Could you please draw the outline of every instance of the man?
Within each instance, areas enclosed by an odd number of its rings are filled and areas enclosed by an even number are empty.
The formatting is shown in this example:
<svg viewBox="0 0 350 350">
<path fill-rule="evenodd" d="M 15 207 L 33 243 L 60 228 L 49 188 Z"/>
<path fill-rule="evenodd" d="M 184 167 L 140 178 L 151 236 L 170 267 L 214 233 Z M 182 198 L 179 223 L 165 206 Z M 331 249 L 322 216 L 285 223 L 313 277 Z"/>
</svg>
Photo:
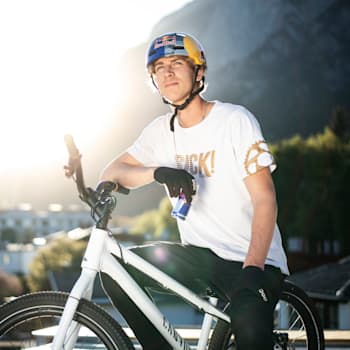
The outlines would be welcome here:
<svg viewBox="0 0 350 350">
<path fill-rule="evenodd" d="M 134 248 L 134 252 L 146 259 L 196 292 L 209 288 L 221 297 L 231 302 L 230 314 L 232 329 L 235 336 L 238 350 L 272 349 L 273 311 L 280 294 L 283 275 L 288 274 L 286 259 L 276 221 L 277 209 L 274 187 L 270 172 L 275 168 L 274 160 L 262 135 L 258 122 L 250 112 L 241 106 L 215 101 L 207 101 L 199 94 L 204 88 L 206 60 L 202 46 L 194 37 L 183 33 L 167 33 L 153 40 L 147 54 L 147 69 L 153 82 L 164 102 L 171 105 L 173 112 L 157 118 L 146 127 L 136 141 L 122 154 L 108 164 L 101 174 L 100 180 L 118 183 L 128 188 L 135 188 L 156 181 L 164 185 L 174 205 L 181 192 L 191 205 L 186 220 L 177 219 L 182 244 L 157 244 Z M 116 305 L 133 329 L 144 349 L 169 349 L 162 338 L 149 323 L 140 310 L 135 307 L 121 289 L 113 288 L 107 278 L 103 278 L 105 286 Z M 153 283 L 131 269 L 130 271 L 142 286 L 150 287 Z"/>
</svg>

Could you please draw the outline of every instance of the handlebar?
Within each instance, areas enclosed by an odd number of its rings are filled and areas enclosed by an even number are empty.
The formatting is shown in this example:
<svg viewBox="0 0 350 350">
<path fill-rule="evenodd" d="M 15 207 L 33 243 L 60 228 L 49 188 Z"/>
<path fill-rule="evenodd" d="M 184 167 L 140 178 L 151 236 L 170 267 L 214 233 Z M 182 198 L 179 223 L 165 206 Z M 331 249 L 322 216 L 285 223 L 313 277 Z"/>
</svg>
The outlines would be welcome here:
<svg viewBox="0 0 350 350">
<path fill-rule="evenodd" d="M 116 204 L 115 198 L 110 193 L 106 194 L 105 192 L 103 198 L 100 198 L 99 193 L 90 188 L 85 186 L 80 154 L 71 135 L 65 135 L 64 139 L 69 155 L 68 165 L 64 167 L 66 177 L 73 177 L 76 184 L 80 199 L 89 205 L 93 212 L 93 216 L 99 228 L 105 228 L 107 225 L 109 217 Z M 128 194 L 130 190 L 118 184 L 117 183 L 114 191 L 124 194 Z M 95 219 L 96 213 L 99 219 Z"/>
</svg>

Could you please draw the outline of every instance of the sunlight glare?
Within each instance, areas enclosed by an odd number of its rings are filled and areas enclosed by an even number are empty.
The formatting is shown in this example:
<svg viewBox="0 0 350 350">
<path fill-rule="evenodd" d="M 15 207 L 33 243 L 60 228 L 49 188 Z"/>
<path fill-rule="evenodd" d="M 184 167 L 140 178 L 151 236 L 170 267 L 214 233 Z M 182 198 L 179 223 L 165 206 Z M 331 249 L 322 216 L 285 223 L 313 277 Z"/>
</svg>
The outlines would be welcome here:
<svg viewBox="0 0 350 350">
<path fill-rule="evenodd" d="M 63 137 L 67 132 L 78 137 L 83 147 L 94 140 L 103 129 L 108 128 L 116 114 L 120 94 L 118 82 L 118 60 L 128 47 L 135 46 L 146 40 L 154 24 L 164 15 L 180 7 L 190 0 L 183 0 L 174 5 L 172 1 L 164 0 L 147 2 L 139 0 L 124 2 L 108 0 L 103 2 L 88 0 L 62 0 L 58 2 L 43 0 L 15 0 L 0 3 L 0 33 L 7 33 L 0 36 L 0 45 L 2 49 L 0 60 L 0 95 L 2 100 L 0 106 L 1 129 L 0 146 L 2 163 L 7 168 L 30 169 L 44 162 L 49 163 L 61 156 L 64 151 Z"/>
</svg>

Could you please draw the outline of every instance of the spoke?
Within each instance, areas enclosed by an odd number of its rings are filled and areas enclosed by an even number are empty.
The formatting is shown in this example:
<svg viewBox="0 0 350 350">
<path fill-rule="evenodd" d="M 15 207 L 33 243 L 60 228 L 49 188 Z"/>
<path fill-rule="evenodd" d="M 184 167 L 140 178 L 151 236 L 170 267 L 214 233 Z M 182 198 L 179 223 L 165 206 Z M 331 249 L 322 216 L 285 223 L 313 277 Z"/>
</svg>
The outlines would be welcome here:
<svg viewBox="0 0 350 350">
<path fill-rule="evenodd" d="M 233 342 L 229 343 L 229 344 L 227 348 L 227 350 L 234 349 L 233 346 L 234 346 L 234 342 Z"/>
<path fill-rule="evenodd" d="M 299 314 L 298 314 L 297 318 L 295 320 L 292 324 L 290 328 L 290 329 L 294 329 L 295 325 L 300 321 L 302 325 L 301 329 L 303 329 L 304 325 L 302 320 Z"/>
</svg>

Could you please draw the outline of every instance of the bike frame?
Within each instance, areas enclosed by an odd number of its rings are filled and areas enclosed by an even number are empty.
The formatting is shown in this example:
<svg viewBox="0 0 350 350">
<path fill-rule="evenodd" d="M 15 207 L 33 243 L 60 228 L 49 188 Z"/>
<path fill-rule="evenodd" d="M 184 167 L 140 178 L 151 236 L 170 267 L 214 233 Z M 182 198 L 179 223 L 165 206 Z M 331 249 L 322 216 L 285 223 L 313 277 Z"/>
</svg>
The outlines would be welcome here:
<svg viewBox="0 0 350 350">
<path fill-rule="evenodd" d="M 216 308 L 217 298 L 210 298 L 208 302 L 166 274 L 131 251 L 122 246 L 105 230 L 93 227 L 81 266 L 82 271 L 70 293 L 53 342 L 53 350 L 60 350 L 65 343 L 65 349 L 73 348 L 79 330 L 76 322 L 72 320 L 81 298 L 91 300 L 95 277 L 98 272 L 103 272 L 109 275 L 128 295 L 131 299 L 143 312 L 149 320 L 175 350 L 190 350 L 190 346 L 177 332 L 174 327 L 166 318 L 148 296 L 125 269 L 115 256 L 121 259 L 124 263 L 132 266 L 141 271 L 156 281 L 163 287 L 181 297 L 200 310 L 205 314 L 196 350 L 205 350 L 208 340 L 213 318 L 219 318 L 229 323 L 230 319 L 228 315 Z M 65 339 L 69 339 L 68 348 Z"/>
</svg>

